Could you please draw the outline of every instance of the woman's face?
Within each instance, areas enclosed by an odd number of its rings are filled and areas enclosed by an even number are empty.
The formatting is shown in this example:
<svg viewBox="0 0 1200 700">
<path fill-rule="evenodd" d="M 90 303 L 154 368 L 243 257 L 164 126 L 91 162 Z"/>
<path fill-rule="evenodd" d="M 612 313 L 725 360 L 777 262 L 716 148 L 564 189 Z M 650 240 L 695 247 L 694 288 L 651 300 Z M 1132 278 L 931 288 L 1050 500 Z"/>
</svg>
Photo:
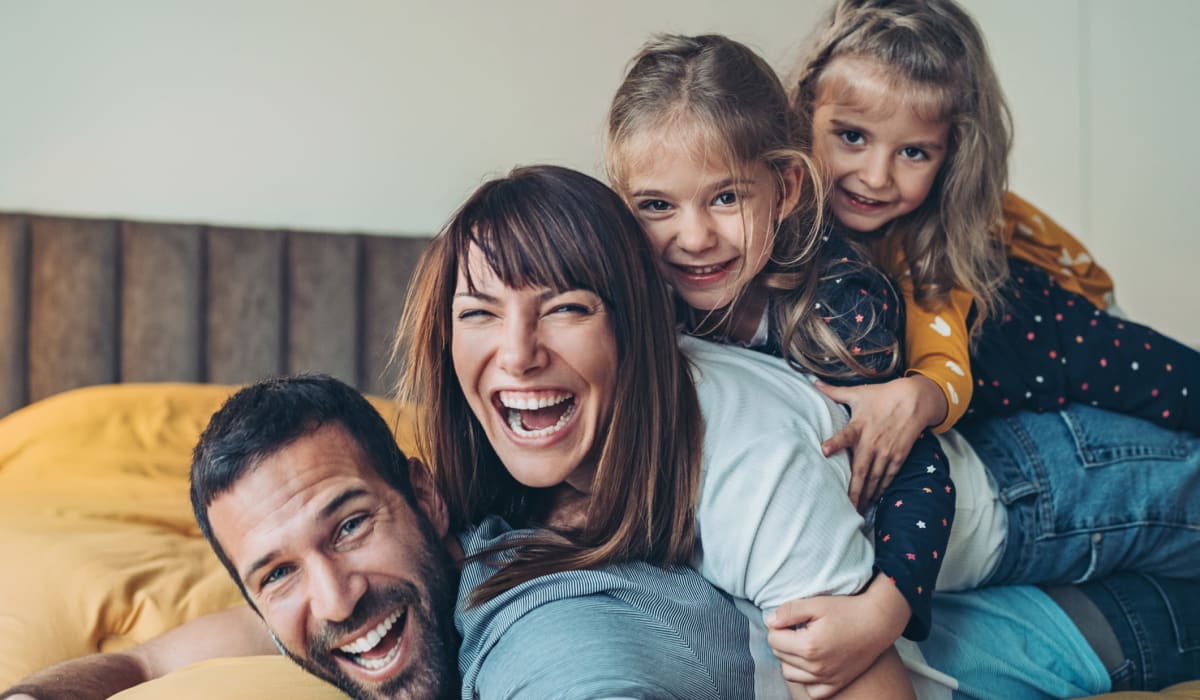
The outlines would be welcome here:
<svg viewBox="0 0 1200 700">
<path fill-rule="evenodd" d="M 589 492 L 598 452 L 597 438 L 609 421 L 615 383 L 617 350 L 606 307 L 596 294 L 582 289 L 558 293 L 545 288 L 512 289 L 501 282 L 477 250 L 470 251 L 468 266 L 476 288 L 472 293 L 460 271 L 452 307 L 452 357 L 455 371 L 466 399 L 503 464 L 518 482 L 531 487 L 552 487 L 566 482 L 580 491 Z"/>
</svg>

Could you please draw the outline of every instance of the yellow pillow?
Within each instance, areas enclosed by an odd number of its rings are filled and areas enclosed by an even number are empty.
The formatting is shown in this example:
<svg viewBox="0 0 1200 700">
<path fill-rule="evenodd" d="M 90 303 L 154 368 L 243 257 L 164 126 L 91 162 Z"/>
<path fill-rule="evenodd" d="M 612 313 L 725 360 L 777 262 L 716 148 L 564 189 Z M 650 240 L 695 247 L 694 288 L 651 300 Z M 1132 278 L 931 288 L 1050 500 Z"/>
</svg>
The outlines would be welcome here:
<svg viewBox="0 0 1200 700">
<path fill-rule="evenodd" d="M 0 578 L 0 689 L 33 671 L 65 659 L 99 651 L 115 651 L 137 644 L 195 617 L 243 602 L 240 594 L 197 530 L 188 499 L 188 474 L 192 449 L 209 418 L 235 387 L 197 384 L 126 384 L 84 388 L 51 397 L 0 419 L 0 557 L 5 563 L 5 575 Z M 411 449 L 411 413 L 395 410 L 387 399 L 369 397 L 392 423 L 402 420 L 401 445 Z"/>
</svg>

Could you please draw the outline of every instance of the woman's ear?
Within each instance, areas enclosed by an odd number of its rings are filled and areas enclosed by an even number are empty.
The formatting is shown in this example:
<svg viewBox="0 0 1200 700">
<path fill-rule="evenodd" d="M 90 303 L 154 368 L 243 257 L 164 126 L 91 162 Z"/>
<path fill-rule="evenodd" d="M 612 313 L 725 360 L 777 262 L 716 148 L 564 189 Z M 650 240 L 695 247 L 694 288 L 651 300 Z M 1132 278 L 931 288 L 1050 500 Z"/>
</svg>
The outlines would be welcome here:
<svg viewBox="0 0 1200 700">
<path fill-rule="evenodd" d="M 799 202 L 805 184 L 806 172 L 804 167 L 799 161 L 783 167 L 780 172 L 780 189 L 778 198 L 776 215 L 778 220 L 783 220 L 794 212 Z"/>
<path fill-rule="evenodd" d="M 449 528 L 448 515 L 446 505 L 437 488 L 430 470 L 419 460 L 411 457 L 408 462 L 409 477 L 417 505 L 425 515 L 439 537 L 446 537 Z"/>
</svg>

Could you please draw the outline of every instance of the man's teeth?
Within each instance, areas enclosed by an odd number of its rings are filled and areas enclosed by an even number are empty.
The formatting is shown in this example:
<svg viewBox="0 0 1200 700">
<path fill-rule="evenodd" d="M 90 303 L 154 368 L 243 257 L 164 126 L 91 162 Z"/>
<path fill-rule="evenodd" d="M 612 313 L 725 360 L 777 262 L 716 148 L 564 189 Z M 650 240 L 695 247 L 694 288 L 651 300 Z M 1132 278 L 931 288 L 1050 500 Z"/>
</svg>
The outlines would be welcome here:
<svg viewBox="0 0 1200 700">
<path fill-rule="evenodd" d="M 501 392 L 499 396 L 500 402 L 505 408 L 520 410 L 535 410 L 555 405 L 569 399 L 573 398 L 573 394 L 566 392 L 551 393 L 546 395 L 530 397 L 508 392 Z"/>
<path fill-rule="evenodd" d="M 507 419 L 509 426 L 517 435 L 527 438 L 539 438 L 551 435 L 562 429 L 575 413 L 576 408 L 574 404 L 568 407 L 554 424 L 541 429 L 531 430 L 525 428 L 522 423 L 521 411 L 510 408 L 507 412 Z"/>
<path fill-rule="evenodd" d="M 355 655 L 352 659 L 355 663 L 369 670 L 378 670 L 390 664 L 397 656 L 400 652 L 401 644 L 395 644 L 383 657 L 376 659 L 369 659 Z"/>
<path fill-rule="evenodd" d="M 382 639 L 401 616 L 401 612 L 397 611 L 382 621 L 366 634 L 355 641 L 338 649 L 344 653 L 357 655 L 369 651 L 379 644 Z M 371 660 L 359 659 L 359 663 L 369 667 Z"/>
</svg>

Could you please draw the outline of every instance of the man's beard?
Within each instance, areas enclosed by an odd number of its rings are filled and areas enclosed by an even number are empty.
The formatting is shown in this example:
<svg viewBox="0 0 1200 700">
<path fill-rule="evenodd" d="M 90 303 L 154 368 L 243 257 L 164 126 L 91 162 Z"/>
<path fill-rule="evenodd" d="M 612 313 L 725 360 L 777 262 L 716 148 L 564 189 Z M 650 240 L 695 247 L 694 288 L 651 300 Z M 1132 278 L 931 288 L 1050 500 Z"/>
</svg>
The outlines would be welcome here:
<svg viewBox="0 0 1200 700">
<path fill-rule="evenodd" d="M 458 639 L 453 623 L 454 605 L 457 593 L 456 570 L 446 552 L 425 522 L 421 522 L 423 543 L 417 570 L 428 597 L 423 601 L 415 584 L 405 583 L 379 590 L 369 588 L 358 602 L 352 614 L 344 621 L 327 624 L 310 637 L 306 656 L 302 657 L 289 649 L 283 649 L 288 656 L 307 671 L 334 685 L 357 700 L 431 700 L 456 697 L 458 685 L 457 659 Z M 371 618 L 407 605 L 406 619 L 395 623 L 404 626 L 402 634 L 409 638 L 408 667 L 398 675 L 373 688 L 364 687 L 357 679 L 349 675 L 336 660 L 335 642 L 361 627 Z"/>
</svg>

